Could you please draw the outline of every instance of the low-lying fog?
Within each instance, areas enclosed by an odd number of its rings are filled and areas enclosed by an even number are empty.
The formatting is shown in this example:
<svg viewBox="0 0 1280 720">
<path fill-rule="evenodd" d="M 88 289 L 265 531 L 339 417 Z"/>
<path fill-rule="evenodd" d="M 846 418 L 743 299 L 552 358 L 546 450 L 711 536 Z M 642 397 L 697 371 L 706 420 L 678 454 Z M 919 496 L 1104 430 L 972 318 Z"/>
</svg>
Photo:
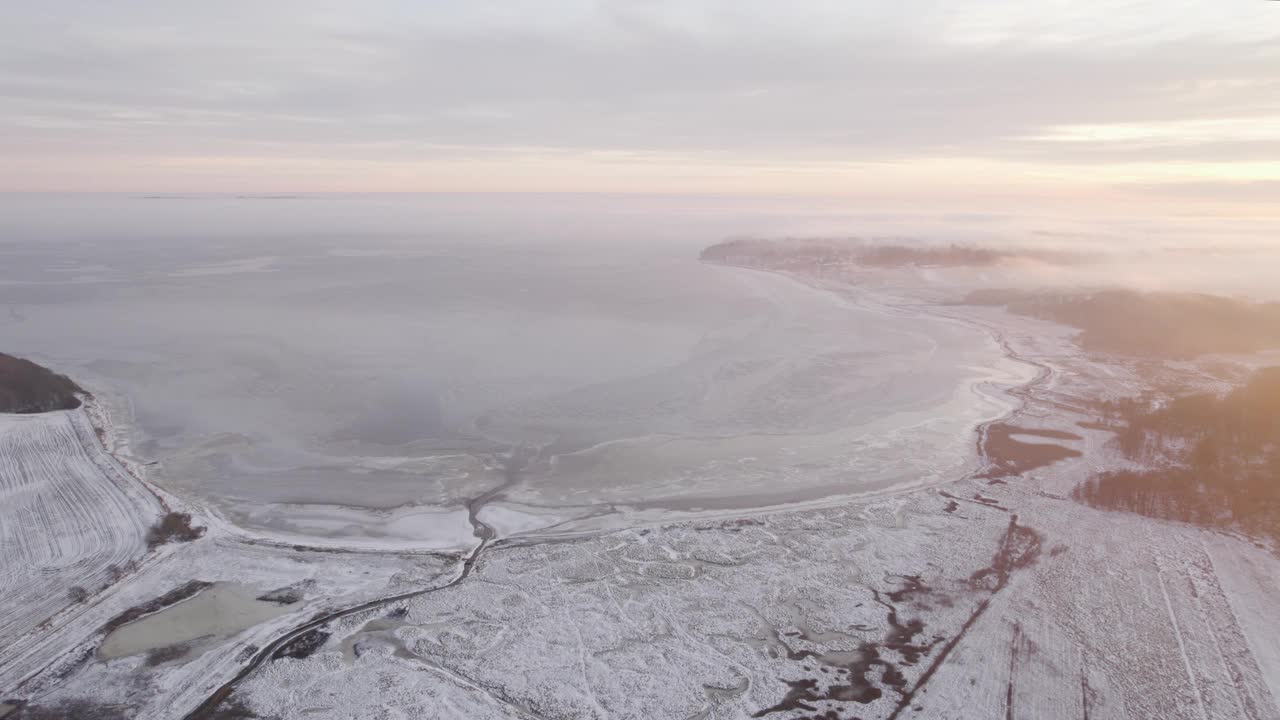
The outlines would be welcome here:
<svg viewBox="0 0 1280 720">
<path fill-rule="evenodd" d="M 156 464 L 158 479 L 230 507 L 245 522 L 264 503 L 320 503 L 380 507 L 409 503 L 454 504 L 508 478 L 502 458 L 519 446 L 532 458 L 508 497 L 537 504 L 668 504 L 681 507 L 775 502 L 945 478 L 970 460 L 972 425 L 1005 409 L 984 387 L 1026 379 L 1027 368 L 1005 360 L 993 340 L 971 327 L 886 309 L 870 298 L 846 298 L 775 275 L 697 262 L 699 250 L 730 235 L 838 234 L 1065 250 L 1088 257 L 1078 264 L 1022 263 L 974 271 L 918 271 L 919 279 L 958 286 L 1114 283 L 1261 295 L 1274 292 L 1272 255 L 1246 225 L 1217 246 L 1205 236 L 1163 235 L 1158 224 L 1131 223 L 1106 230 L 1057 221 L 980 216 L 913 217 L 842 210 L 834 201 L 543 196 L 318 196 L 295 198 L 88 196 L 5 196 L 0 224 L 0 350 L 42 361 L 127 410 L 136 429 L 135 454 Z"/>
</svg>

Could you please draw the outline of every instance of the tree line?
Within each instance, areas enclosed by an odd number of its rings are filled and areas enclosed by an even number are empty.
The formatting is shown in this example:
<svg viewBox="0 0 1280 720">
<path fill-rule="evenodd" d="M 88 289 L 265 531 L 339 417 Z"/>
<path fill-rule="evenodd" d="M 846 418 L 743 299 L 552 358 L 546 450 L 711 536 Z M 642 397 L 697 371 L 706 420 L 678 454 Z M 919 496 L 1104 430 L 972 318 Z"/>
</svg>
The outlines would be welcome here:
<svg viewBox="0 0 1280 720">
<path fill-rule="evenodd" d="M 1121 452 L 1144 469 L 1104 472 L 1077 487 L 1073 496 L 1089 505 L 1217 527 L 1231 527 L 1250 534 L 1280 539 L 1280 367 L 1261 369 L 1244 385 L 1225 395 L 1194 394 L 1159 403 L 1127 402 L 1107 404 L 1105 414 L 1118 425 L 1115 443 Z"/>
</svg>

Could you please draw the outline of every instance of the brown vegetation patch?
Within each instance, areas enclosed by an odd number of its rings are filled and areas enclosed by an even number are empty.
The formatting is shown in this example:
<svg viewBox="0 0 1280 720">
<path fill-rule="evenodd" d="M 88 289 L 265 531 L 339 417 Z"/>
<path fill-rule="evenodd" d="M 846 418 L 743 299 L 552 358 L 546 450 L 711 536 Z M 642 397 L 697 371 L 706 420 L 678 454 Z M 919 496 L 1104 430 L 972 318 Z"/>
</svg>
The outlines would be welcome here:
<svg viewBox="0 0 1280 720">
<path fill-rule="evenodd" d="M 982 444 L 982 451 L 990 466 L 979 478 L 994 480 L 1019 475 L 1028 471 L 1047 466 L 1062 460 L 1081 456 L 1080 451 L 1052 443 L 1027 443 L 1014 439 L 1011 435 L 1020 434 L 1066 440 L 1081 440 L 1081 436 L 1058 430 L 1044 430 L 1024 428 L 1004 423 L 988 425 Z"/>
<path fill-rule="evenodd" d="M 1085 350 L 1154 358 L 1182 359 L 1217 353 L 1249 353 L 1280 346 L 1280 303 L 1266 303 L 1194 293 L 1155 292 L 1147 293 L 1128 290 L 1105 290 L 1094 292 L 1059 293 L 1000 289 L 972 291 L 963 301 L 968 304 L 1006 306 L 1011 312 L 1052 321 L 1080 329 L 1079 343 Z"/>
<path fill-rule="evenodd" d="M 1161 404 L 1115 403 L 1108 411 L 1108 421 L 1115 423 L 1115 444 L 1126 457 L 1152 469 L 1112 471 L 1100 474 L 1073 490 L 1074 498 L 1096 507 L 1129 511 L 1144 515 L 1211 526 L 1236 528 L 1252 535 L 1280 538 L 1280 367 L 1260 370 L 1248 383 L 1222 397 L 1206 394 L 1187 395 Z"/>
<path fill-rule="evenodd" d="M 192 516 L 188 513 L 170 511 L 149 529 L 146 540 L 149 548 L 154 548 L 172 541 L 183 542 L 195 540 L 204 535 L 205 527 L 193 527 L 191 524 Z"/>
<path fill-rule="evenodd" d="M 193 580 L 145 603 L 136 606 L 127 610 L 108 621 L 102 628 L 104 635 L 124 625 L 190 598 L 212 585 L 210 582 Z"/>
<path fill-rule="evenodd" d="M 271 659 L 288 658 L 302 659 L 308 657 L 320 648 L 330 638 L 331 632 L 319 629 L 312 629 L 298 636 L 275 652 Z"/>
<path fill-rule="evenodd" d="M 77 384 L 65 376 L 53 372 L 33 362 L 0 352 L 0 412 L 26 414 L 78 408 L 81 404 L 76 395 L 84 392 Z"/>
</svg>

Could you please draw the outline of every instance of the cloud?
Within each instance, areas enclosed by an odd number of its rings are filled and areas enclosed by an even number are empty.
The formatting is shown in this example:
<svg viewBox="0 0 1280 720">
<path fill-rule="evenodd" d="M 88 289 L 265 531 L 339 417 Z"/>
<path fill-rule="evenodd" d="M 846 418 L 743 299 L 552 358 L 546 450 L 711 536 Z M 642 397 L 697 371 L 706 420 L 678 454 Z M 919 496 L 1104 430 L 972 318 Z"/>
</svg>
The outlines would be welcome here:
<svg viewBox="0 0 1280 720">
<path fill-rule="evenodd" d="M 1272 153 L 1275 136 L 1259 129 L 1280 113 L 1280 31 L 1256 18 L 1270 7 L 1221 9 L 1221 3 L 1149 3 L 1055 2 L 1031 10 L 1014 2 L 922 3 L 576 2 L 213 3 L 197 6 L 142 2 L 66 2 L 16 5 L 0 30 L 0 149 L 33 157 L 41 153 L 180 158 L 198 147 L 200 155 L 418 161 L 540 149 L 555 152 L 680 156 L 699 164 L 731 159 L 789 167 L 826 162 L 896 162 L 947 157 L 994 158 L 1044 164 L 1168 159 L 1228 161 L 1241 155 L 1241 141 Z"/>
<path fill-rule="evenodd" d="M 1135 186 L 1131 189 L 1159 196 L 1247 203 L 1267 203 L 1274 204 L 1280 196 L 1280 179 L 1275 180 L 1247 181 L 1191 182 L 1175 182 Z"/>
</svg>

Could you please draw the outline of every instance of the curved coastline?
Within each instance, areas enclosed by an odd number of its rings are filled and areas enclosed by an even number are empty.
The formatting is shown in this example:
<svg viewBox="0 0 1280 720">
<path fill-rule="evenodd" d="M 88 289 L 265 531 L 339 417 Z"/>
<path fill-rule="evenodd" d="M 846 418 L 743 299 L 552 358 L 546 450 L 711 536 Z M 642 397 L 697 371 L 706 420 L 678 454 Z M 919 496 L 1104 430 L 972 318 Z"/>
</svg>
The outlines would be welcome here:
<svg viewBox="0 0 1280 720">
<path fill-rule="evenodd" d="M 956 393 L 970 393 L 1003 407 L 999 413 L 971 425 L 966 432 L 973 454 L 963 470 L 932 482 L 897 482 L 887 486 L 850 491 L 839 491 L 829 486 L 812 488 L 807 499 L 795 499 L 797 492 L 782 492 L 772 501 L 757 495 L 743 497 L 737 504 L 721 499 L 725 506 L 707 508 L 715 501 L 695 498 L 661 499 L 650 502 L 597 505 L 600 510 L 564 520 L 535 530 L 500 537 L 499 543 L 533 545 L 549 541 L 568 541 L 631 528 L 654 528 L 682 523 L 742 519 L 780 513 L 831 508 L 872 501 L 939 488 L 981 476 L 992 464 L 986 453 L 988 428 L 1015 420 L 1025 411 L 1032 393 L 1051 379 L 1054 371 L 1051 366 L 1018 354 L 998 327 L 949 314 L 939 305 L 896 303 L 886 296 L 876 297 L 872 291 L 856 288 L 860 292 L 875 298 L 875 304 L 868 304 L 846 294 L 853 286 L 839 286 L 804 275 L 783 270 L 711 263 L 739 271 L 772 275 L 836 297 L 863 309 L 911 315 L 964 326 L 991 339 L 999 348 L 1001 358 L 1035 370 L 1026 380 L 1001 382 L 988 375 L 975 375 L 956 389 Z M 633 439 L 618 439 L 603 444 L 627 443 Z M 551 510 L 561 506 L 530 505 Z"/>
<path fill-rule="evenodd" d="M 998 415 L 973 426 L 975 456 L 966 474 L 930 484 L 902 485 L 859 493 L 827 494 L 809 501 L 760 505 L 717 511 L 674 512 L 667 508 L 650 518 L 633 517 L 641 521 L 593 528 L 571 526 L 600 519 L 598 515 L 579 518 L 534 531 L 501 537 L 478 516 L 485 505 L 502 499 L 503 492 L 519 479 L 519 465 L 513 461 L 501 486 L 486 491 L 468 501 L 467 510 L 476 541 L 464 554 L 430 551 L 424 552 L 458 561 L 456 574 L 448 581 L 327 611 L 279 634 L 240 667 L 239 671 L 185 716 L 190 719 L 208 717 L 237 686 L 293 642 L 335 620 L 457 586 L 467 579 L 487 549 L 563 542 L 641 527 L 671 526 L 688 522 L 739 518 L 844 505 L 926 490 L 976 476 L 987 465 L 983 453 L 986 430 L 994 424 L 1014 418 L 1025 407 L 1026 397 L 1049 378 L 1052 369 L 1019 357 L 995 329 L 938 313 L 922 312 L 921 306 L 906 307 L 880 301 L 880 307 L 906 313 L 918 313 L 988 331 L 1002 349 L 1003 357 L 1038 367 L 1037 375 L 1024 383 L 1007 385 L 993 383 L 991 376 L 974 376 L 956 391 L 973 393 L 1008 406 Z M 236 526 L 212 508 L 177 497 L 145 480 L 145 467 L 128 455 L 128 446 L 116 440 L 121 430 L 105 405 L 91 401 L 81 411 L 92 424 L 102 448 L 131 478 L 147 488 L 166 508 L 177 507 L 193 512 L 199 521 L 224 539 L 294 551 L 359 552 L 356 548 L 343 548 L 340 543 L 292 545 L 275 538 L 255 536 L 251 530 Z M 787 273 L 775 273 L 813 287 L 803 279 Z M 404 549 L 386 549 L 387 553 L 404 554 Z M 616 507 L 609 514 L 630 512 Z M 818 286 L 819 291 L 837 292 L 831 288 Z"/>
<path fill-rule="evenodd" d="M 990 463 L 984 455 L 987 428 L 1016 418 L 1026 406 L 1028 394 L 1051 378 L 1052 368 L 1019 355 L 996 327 L 948 314 L 940 306 L 901 303 L 864 288 L 817 279 L 799 273 L 766 268 L 708 263 L 754 274 L 768 274 L 838 298 L 840 302 L 878 313 L 902 314 L 965 326 L 990 337 L 1000 349 L 1001 358 L 1036 370 L 1027 380 L 974 373 L 953 392 L 971 394 L 1000 409 L 998 413 L 974 423 L 966 430 L 973 445 L 972 455 L 963 471 L 929 482 L 906 479 L 860 490 L 850 490 L 829 485 L 764 495 L 756 494 L 730 500 L 722 499 L 719 507 L 712 496 L 662 498 L 649 502 L 607 502 L 573 506 L 520 502 L 532 508 L 550 510 L 575 508 L 588 511 L 536 529 L 503 537 L 565 537 L 630 527 L 645 527 L 700 519 L 746 517 L 775 512 L 834 506 L 938 487 L 981 474 Z M 412 541 L 344 543 L 342 539 L 302 533 L 284 533 L 239 525 L 210 503 L 183 496 L 181 503 L 183 511 L 194 511 L 202 523 L 241 542 L 283 548 L 307 548 L 326 551 L 368 553 L 389 552 L 446 556 L 475 549 L 472 543 L 455 547 L 415 547 Z M 115 442 L 109 448 L 104 439 L 104 449 L 135 477 L 164 501 L 177 497 L 147 480 L 144 464 L 129 458 Z M 106 405 L 95 401 L 95 414 L 107 437 L 116 438 L 119 434 Z M 462 507 L 423 505 L 421 509 L 446 511 L 465 508 L 472 520 L 476 511 L 468 500 Z M 588 453 L 601 446 L 632 443 L 636 438 L 619 438 L 571 453 Z M 503 500 L 502 492 L 491 492 L 487 501 Z M 503 483 L 504 491 L 517 483 L 509 480 Z"/>
<path fill-rule="evenodd" d="M 869 307 L 847 294 L 850 289 L 875 299 L 879 307 L 962 325 L 979 331 L 996 343 L 1004 359 L 1034 369 L 1034 374 L 1025 381 L 1014 383 L 991 383 L 990 379 L 974 377 L 967 384 L 969 390 L 997 402 L 1012 398 L 1006 410 L 998 416 L 977 423 L 971 428 L 975 450 L 975 463 L 965 475 L 932 485 L 903 488 L 906 492 L 949 484 L 956 481 L 975 477 L 985 470 L 988 462 L 984 456 L 987 430 L 992 426 L 1013 420 L 1023 414 L 1028 405 L 1030 394 L 1050 381 L 1055 370 L 1049 365 L 1020 354 L 1012 345 L 999 327 L 945 312 L 945 306 L 926 303 L 901 303 L 888 296 L 877 297 L 873 290 L 816 278 L 797 272 L 776 269 L 735 265 L 726 265 L 740 269 L 777 275 L 822 291 L 831 293 L 865 308 Z M 846 499 L 852 500 L 865 496 L 855 495 Z"/>
</svg>

